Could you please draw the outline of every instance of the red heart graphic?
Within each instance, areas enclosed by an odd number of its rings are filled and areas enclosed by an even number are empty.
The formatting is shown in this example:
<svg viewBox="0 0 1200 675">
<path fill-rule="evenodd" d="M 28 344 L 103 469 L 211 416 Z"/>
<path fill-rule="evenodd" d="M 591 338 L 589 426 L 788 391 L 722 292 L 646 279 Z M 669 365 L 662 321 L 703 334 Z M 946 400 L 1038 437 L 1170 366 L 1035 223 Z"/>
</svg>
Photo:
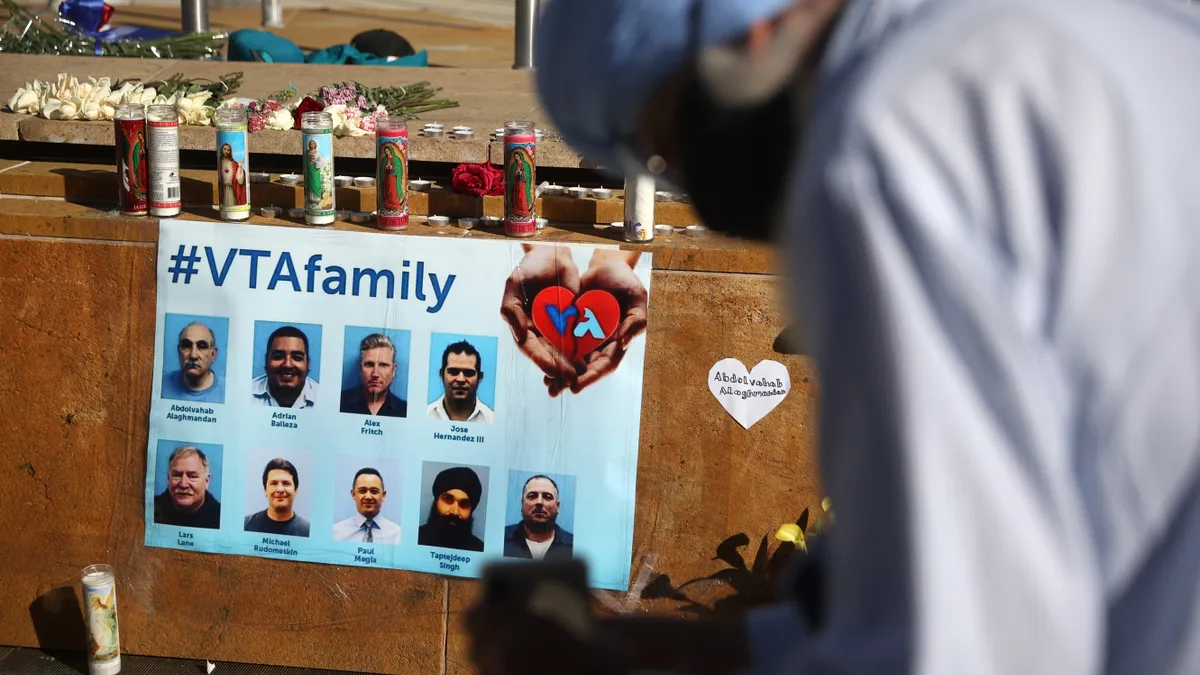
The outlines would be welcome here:
<svg viewBox="0 0 1200 675">
<path fill-rule="evenodd" d="M 620 322 L 620 305 L 609 292 L 598 290 L 588 291 L 576 298 L 570 290 L 559 286 L 553 286 L 542 290 L 535 298 L 532 306 L 533 320 L 536 329 L 560 351 L 574 362 L 580 362 L 613 334 Z"/>
</svg>

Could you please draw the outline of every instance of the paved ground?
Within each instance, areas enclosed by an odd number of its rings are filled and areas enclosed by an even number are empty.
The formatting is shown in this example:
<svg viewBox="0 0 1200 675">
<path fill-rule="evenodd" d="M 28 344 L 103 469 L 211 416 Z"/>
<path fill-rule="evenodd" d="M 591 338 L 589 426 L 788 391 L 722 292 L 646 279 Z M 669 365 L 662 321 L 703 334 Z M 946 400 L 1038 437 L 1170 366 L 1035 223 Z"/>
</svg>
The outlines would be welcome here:
<svg viewBox="0 0 1200 675">
<path fill-rule="evenodd" d="M 464 18 L 497 26 L 510 27 L 514 24 L 515 0 L 283 0 L 284 9 L 320 9 L 329 8 L 390 11 L 397 10 L 426 11 L 449 16 Z M 164 6 L 179 7 L 179 0 L 109 0 L 111 5 Z M 261 6 L 257 0 L 209 0 L 211 9 L 222 7 L 240 7 Z"/>
</svg>

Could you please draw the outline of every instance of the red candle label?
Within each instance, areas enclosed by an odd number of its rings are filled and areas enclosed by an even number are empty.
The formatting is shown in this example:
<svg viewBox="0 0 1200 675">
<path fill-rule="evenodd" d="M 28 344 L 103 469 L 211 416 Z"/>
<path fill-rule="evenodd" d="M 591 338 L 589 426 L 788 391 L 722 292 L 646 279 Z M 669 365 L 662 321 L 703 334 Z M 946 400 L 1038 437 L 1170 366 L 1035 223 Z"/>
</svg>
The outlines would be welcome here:
<svg viewBox="0 0 1200 675">
<path fill-rule="evenodd" d="M 115 124 L 118 174 L 118 207 L 121 212 L 127 214 L 145 214 L 148 210 L 148 175 L 146 141 L 146 124 L 144 118 L 134 120 L 116 120 Z"/>
<path fill-rule="evenodd" d="M 406 129 L 377 130 L 377 224 L 380 229 L 393 230 L 406 229 L 409 220 L 408 189 L 408 137 Z"/>
<path fill-rule="evenodd" d="M 525 134 L 505 135 L 505 225 L 506 235 L 525 235 L 536 232 L 535 170 L 536 138 L 534 132 Z"/>
</svg>

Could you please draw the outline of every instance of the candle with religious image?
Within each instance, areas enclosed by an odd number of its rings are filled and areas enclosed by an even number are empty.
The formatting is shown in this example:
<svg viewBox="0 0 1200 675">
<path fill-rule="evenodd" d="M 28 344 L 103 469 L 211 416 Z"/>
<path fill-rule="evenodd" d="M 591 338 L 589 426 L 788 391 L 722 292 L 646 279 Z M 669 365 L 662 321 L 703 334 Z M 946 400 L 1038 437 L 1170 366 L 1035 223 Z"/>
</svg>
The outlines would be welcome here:
<svg viewBox="0 0 1200 675">
<path fill-rule="evenodd" d="M 82 569 L 81 580 L 87 637 L 87 647 L 89 675 L 114 675 L 120 672 L 121 666 L 117 608 L 115 573 L 111 565 L 97 564 Z"/>
<path fill-rule="evenodd" d="M 505 126 L 504 148 L 505 164 L 505 208 L 504 223 L 506 235 L 514 237 L 529 237 L 537 233 L 536 184 L 536 139 L 534 123 L 526 121 L 510 121 Z"/>
<path fill-rule="evenodd" d="M 147 155 L 149 170 L 149 214 L 155 217 L 171 217 L 181 213 L 181 195 L 178 109 L 176 104 L 151 104 L 146 108 L 147 128 Z"/>
<path fill-rule="evenodd" d="M 218 200 L 220 216 L 225 220 L 247 220 L 251 211 L 250 194 L 250 172 L 248 159 L 248 117 L 245 108 L 223 108 L 215 111 L 214 118 L 217 134 L 217 154 Z"/>
<path fill-rule="evenodd" d="M 132 216 L 147 215 L 149 197 L 146 134 L 146 118 L 144 106 L 139 104 L 123 104 L 116 107 L 114 115 L 114 124 L 117 168 L 118 172 L 118 208 L 121 214 Z"/>
<path fill-rule="evenodd" d="M 376 124 L 377 156 L 376 193 L 377 199 L 377 228 L 385 230 L 403 230 L 407 228 L 409 220 L 408 189 L 408 159 L 409 143 L 406 118 L 379 117 Z"/>
<path fill-rule="evenodd" d="M 330 113 L 322 111 L 304 112 L 301 117 L 304 196 L 305 207 L 304 211 L 306 223 L 310 225 L 322 226 L 334 224 L 336 217 L 333 146 L 333 119 Z"/>
</svg>

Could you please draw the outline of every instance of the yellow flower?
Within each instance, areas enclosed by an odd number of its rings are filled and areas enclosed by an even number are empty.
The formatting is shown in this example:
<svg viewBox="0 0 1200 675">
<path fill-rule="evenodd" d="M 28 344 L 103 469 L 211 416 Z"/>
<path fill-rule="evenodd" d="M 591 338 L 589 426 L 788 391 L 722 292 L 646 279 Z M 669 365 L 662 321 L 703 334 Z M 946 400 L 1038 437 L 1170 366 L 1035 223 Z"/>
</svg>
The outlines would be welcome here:
<svg viewBox="0 0 1200 675">
<path fill-rule="evenodd" d="M 807 552 L 805 533 L 796 523 L 785 523 L 779 527 L 775 536 L 777 540 L 792 543 L 802 550 Z"/>
</svg>

